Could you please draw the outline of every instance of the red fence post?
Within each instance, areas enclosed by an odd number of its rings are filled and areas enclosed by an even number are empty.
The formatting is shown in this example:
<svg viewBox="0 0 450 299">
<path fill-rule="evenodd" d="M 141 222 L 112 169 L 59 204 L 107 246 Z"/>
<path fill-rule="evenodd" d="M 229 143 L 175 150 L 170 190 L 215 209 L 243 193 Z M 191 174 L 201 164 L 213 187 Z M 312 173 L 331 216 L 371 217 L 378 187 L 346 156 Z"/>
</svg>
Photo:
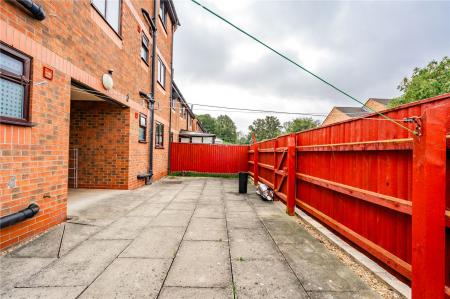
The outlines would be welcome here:
<svg viewBox="0 0 450 299">
<path fill-rule="evenodd" d="M 412 214 L 412 299 L 425 298 L 444 298 L 445 276 L 445 203 L 446 169 L 446 126 L 447 118 L 450 112 L 450 104 L 440 106 L 426 110 L 422 118 L 422 136 L 414 137 L 413 158 Z"/>
<path fill-rule="evenodd" d="M 254 170 L 254 175 L 253 179 L 254 181 L 254 185 L 258 185 L 259 178 L 258 173 L 258 143 L 257 143 L 255 134 L 253 134 L 252 137 L 254 143 L 253 144 L 254 156 L 253 154 Z"/>
<path fill-rule="evenodd" d="M 293 216 L 295 213 L 295 193 L 296 171 L 296 149 L 295 134 L 291 134 L 288 138 L 287 166 L 288 166 L 287 189 L 287 195 L 286 210 L 287 214 Z"/>
</svg>

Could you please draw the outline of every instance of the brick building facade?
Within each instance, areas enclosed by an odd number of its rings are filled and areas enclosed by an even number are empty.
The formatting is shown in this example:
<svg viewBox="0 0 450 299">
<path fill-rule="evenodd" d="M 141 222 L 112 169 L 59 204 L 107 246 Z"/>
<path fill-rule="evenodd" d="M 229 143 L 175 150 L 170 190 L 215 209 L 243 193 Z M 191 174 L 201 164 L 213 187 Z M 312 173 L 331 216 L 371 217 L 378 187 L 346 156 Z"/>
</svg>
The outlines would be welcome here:
<svg viewBox="0 0 450 299">
<path fill-rule="evenodd" d="M 2 229 L 0 233 L 0 250 L 39 233 L 66 219 L 68 187 L 130 189 L 142 187 L 152 172 L 155 181 L 168 173 L 169 126 L 176 135 L 181 125 L 170 125 L 171 112 L 173 36 L 179 23 L 172 1 L 124 0 L 40 0 L 35 2 L 45 13 L 45 18 L 40 20 L 17 2 L 0 0 L 1 82 L 0 133 L 0 216 L 10 215 L 35 203 L 40 207 L 39 213 L 32 218 Z M 153 126 L 151 107 L 154 107 Z"/>
</svg>

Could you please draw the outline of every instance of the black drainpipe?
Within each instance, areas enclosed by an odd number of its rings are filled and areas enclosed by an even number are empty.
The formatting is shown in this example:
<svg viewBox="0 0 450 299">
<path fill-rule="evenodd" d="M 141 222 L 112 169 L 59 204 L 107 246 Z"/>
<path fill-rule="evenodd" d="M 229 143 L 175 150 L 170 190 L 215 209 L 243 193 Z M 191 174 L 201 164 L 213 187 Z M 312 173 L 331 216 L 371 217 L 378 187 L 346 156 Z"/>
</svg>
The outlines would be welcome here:
<svg viewBox="0 0 450 299">
<path fill-rule="evenodd" d="M 37 204 L 31 203 L 27 208 L 13 214 L 5 216 L 0 218 L 0 229 L 13 225 L 26 219 L 31 218 L 36 215 L 39 211 L 39 207 Z"/>
<path fill-rule="evenodd" d="M 16 2 L 26 9 L 32 16 L 33 18 L 38 20 L 41 21 L 45 19 L 46 17 L 44 9 L 39 5 L 35 3 L 31 0 L 16 0 Z"/>
<path fill-rule="evenodd" d="M 153 14 L 152 34 L 152 63 L 151 82 L 150 107 L 150 115 L 149 138 L 149 177 L 146 184 L 151 184 L 151 179 L 153 175 L 153 158 L 154 136 L 154 114 L 155 92 L 155 75 L 156 53 L 157 31 L 157 2 L 158 1 L 154 0 Z"/>
<path fill-rule="evenodd" d="M 171 166 L 170 162 L 171 156 L 170 157 L 171 143 L 170 136 L 171 136 L 172 116 L 172 108 L 171 106 L 173 94 L 173 80 L 174 76 L 173 59 L 173 47 L 174 27 L 176 26 L 172 26 L 172 32 L 171 51 L 171 74 L 170 93 L 170 97 L 169 102 L 170 100 L 169 107 L 170 105 L 169 112 L 169 135 L 168 154 L 168 174 L 172 173 L 171 172 Z"/>
</svg>

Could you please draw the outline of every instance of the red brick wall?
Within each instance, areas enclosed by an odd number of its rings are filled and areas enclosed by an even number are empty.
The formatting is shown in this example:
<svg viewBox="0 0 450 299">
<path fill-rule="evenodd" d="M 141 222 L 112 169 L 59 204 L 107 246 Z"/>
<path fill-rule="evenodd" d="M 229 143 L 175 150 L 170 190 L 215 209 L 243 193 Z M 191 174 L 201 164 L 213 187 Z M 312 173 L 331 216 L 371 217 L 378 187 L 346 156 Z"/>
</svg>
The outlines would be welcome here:
<svg viewBox="0 0 450 299">
<path fill-rule="evenodd" d="M 71 101 L 70 130 L 70 148 L 78 148 L 78 188 L 87 188 L 128 189 L 129 138 L 129 108 L 123 108 L 116 105 L 105 102 L 85 101 Z"/>
<path fill-rule="evenodd" d="M 71 80 L 78 81 L 110 97 L 127 108 L 119 116 L 125 121 L 118 130 L 127 137 L 128 159 L 123 159 L 123 178 L 119 178 L 116 167 L 114 178 L 124 188 L 135 188 L 143 185 L 143 180 L 137 180 L 137 174 L 148 171 L 148 144 L 139 144 L 137 136 L 138 120 L 134 116 L 136 112 L 149 115 L 149 110 L 140 97 L 139 92 L 149 93 L 151 88 L 151 66 L 146 65 L 140 58 L 141 35 L 142 29 L 151 40 L 149 26 L 142 15 L 141 7 L 153 15 L 153 1 L 141 0 L 122 0 L 121 35 L 119 38 L 92 7 L 89 0 L 39 0 L 47 15 L 44 21 L 36 21 L 11 2 L 0 0 L 0 40 L 18 50 L 32 57 L 33 82 L 46 81 L 44 85 L 34 85 L 31 89 L 31 121 L 37 125 L 31 128 L 0 124 L 0 191 L 1 215 L 6 215 L 27 207 L 30 202 L 36 201 L 41 207 L 41 211 L 35 218 L 0 231 L 0 250 L 50 227 L 64 220 L 66 216 L 68 153 L 69 145 L 70 87 Z M 170 92 L 170 78 L 172 42 L 172 28 L 169 17 L 168 34 L 164 33 L 158 18 L 158 52 L 166 63 L 166 90 L 156 86 L 156 99 L 162 107 L 168 107 Z M 165 150 L 155 150 L 154 161 L 155 180 L 167 173 L 168 109 L 155 112 L 156 118 L 165 123 Z M 114 88 L 108 91 L 103 88 L 100 76 L 113 69 Z M 51 82 L 42 77 L 42 66 L 50 67 L 54 72 L 54 78 Z M 17 187 L 10 189 L 6 186 L 14 176 L 17 181 Z"/>
<path fill-rule="evenodd" d="M 67 152 L 70 104 L 69 99 L 70 90 L 69 86 L 70 78 L 57 71 L 54 75 L 54 79 L 46 85 L 32 86 L 32 121 L 36 125 L 32 127 L 23 127 L 0 124 L 0 201 L 1 205 L 0 216 L 5 216 L 23 209 L 35 201 L 40 207 L 40 211 L 35 217 L 0 231 L 0 250 L 41 232 L 65 220 L 66 216 L 67 184 Z M 33 80 L 42 80 L 39 72 L 34 72 Z M 9 181 L 16 179 L 16 186 L 11 189 L 8 185 Z M 38 69 L 42 67 L 39 61 L 33 61 L 34 67 Z"/>
</svg>

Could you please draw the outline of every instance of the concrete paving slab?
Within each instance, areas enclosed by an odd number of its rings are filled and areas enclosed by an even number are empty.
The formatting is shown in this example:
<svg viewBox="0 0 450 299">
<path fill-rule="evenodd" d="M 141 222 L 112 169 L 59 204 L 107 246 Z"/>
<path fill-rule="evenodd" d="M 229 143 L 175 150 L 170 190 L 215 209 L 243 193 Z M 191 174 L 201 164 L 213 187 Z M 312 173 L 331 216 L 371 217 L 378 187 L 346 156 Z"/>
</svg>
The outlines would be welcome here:
<svg viewBox="0 0 450 299">
<path fill-rule="evenodd" d="M 71 251 L 65 256 L 55 261 L 25 282 L 19 284 L 20 287 L 40 287 L 63 286 L 85 286 L 92 282 L 119 254 L 124 248 L 128 245 L 129 241 L 121 240 L 88 240 L 83 243 Z"/>
<path fill-rule="evenodd" d="M 147 217 L 123 217 L 118 220 L 111 225 L 104 229 L 98 233 L 92 238 L 96 239 L 134 239 L 152 219 Z"/>
<path fill-rule="evenodd" d="M 281 255 L 277 250 L 276 246 L 266 232 L 262 230 L 242 229 L 229 229 L 230 241 L 231 259 L 236 260 L 269 259 L 282 259 Z"/>
<path fill-rule="evenodd" d="M 82 225 L 70 223 L 65 223 L 64 226 L 65 226 L 64 235 L 61 246 L 59 254 L 60 258 L 61 257 L 67 254 L 71 250 L 86 240 L 101 229 L 102 227 L 93 226 L 87 225 Z"/>
<path fill-rule="evenodd" d="M 229 229 L 243 228 L 250 229 L 261 229 L 262 225 L 260 221 L 257 217 L 253 212 L 240 212 L 230 213 L 226 210 L 226 216 L 227 224 Z"/>
<path fill-rule="evenodd" d="M 198 205 L 194 213 L 193 218 L 225 218 L 225 213 L 224 208 L 222 204 L 214 205 L 209 204 L 207 205 Z"/>
<path fill-rule="evenodd" d="M 230 192 L 224 192 L 224 200 L 227 201 L 245 201 L 246 199 L 246 195 L 244 194 L 239 194 L 238 192 L 234 192 L 232 191 Z M 238 189 L 238 186 L 236 186 L 236 189 Z"/>
<path fill-rule="evenodd" d="M 233 272 L 235 285 L 238 298 L 308 298 L 306 293 L 293 273 L 285 262 L 275 259 L 268 260 L 260 260 L 240 261 L 232 260 L 233 266 Z"/>
<path fill-rule="evenodd" d="M 180 210 L 193 211 L 195 208 L 195 202 L 189 203 L 191 202 L 172 202 L 164 209 L 169 210 Z"/>
<path fill-rule="evenodd" d="M 309 233 L 294 221 L 289 219 L 274 219 L 270 217 L 267 218 L 261 217 L 264 223 L 270 234 L 277 244 L 282 244 L 291 243 L 289 244 L 302 243 L 306 239 L 311 239 L 312 237 Z"/>
<path fill-rule="evenodd" d="M 150 224 L 150 226 L 179 226 L 186 227 L 193 213 L 193 211 L 174 210 L 163 210 Z"/>
<path fill-rule="evenodd" d="M 160 258 L 174 258 L 175 255 L 183 236 L 185 229 L 184 227 L 151 227 L 144 230 L 124 251 L 120 256 L 121 257 Z"/>
<path fill-rule="evenodd" d="M 165 286 L 196 287 L 227 287 L 231 286 L 231 272 L 227 242 L 201 241 L 183 241 L 166 279 Z"/>
<path fill-rule="evenodd" d="M 36 288 L 15 288 L 6 294 L 1 296 L 2 299 L 10 298 L 11 299 L 58 299 L 62 298 L 67 299 L 77 298 L 78 295 L 83 291 L 84 287 L 40 287 Z"/>
<path fill-rule="evenodd" d="M 46 258 L 44 257 L 52 258 L 56 258 L 58 255 L 62 234 L 63 236 L 64 225 L 60 225 L 48 231 L 34 240 L 24 246 L 13 251 L 9 256 L 18 257 L 37 257 Z"/>
<path fill-rule="evenodd" d="M 114 261 L 86 290 L 79 298 L 156 298 L 162 285 L 171 261 L 170 259 L 147 259 L 119 258 Z"/>
<path fill-rule="evenodd" d="M 187 240 L 223 241 L 227 240 L 227 235 L 225 219 L 203 218 L 192 218 L 192 219 L 187 229 L 184 239 Z"/>
<path fill-rule="evenodd" d="M 165 203 L 156 203 L 150 202 L 152 203 L 145 203 L 136 207 L 127 214 L 127 216 L 132 217 L 154 217 L 158 215 L 164 208 L 167 204 Z"/>
<path fill-rule="evenodd" d="M 226 204 L 225 204 L 227 212 L 253 212 L 253 210 L 251 206 L 245 201 L 237 201 L 233 200 L 235 201 L 226 201 Z"/>
<path fill-rule="evenodd" d="M 232 288 L 202 288 L 180 287 L 164 287 L 158 299 L 173 299 L 177 298 L 178 299 L 228 299 L 233 298 Z"/>
<path fill-rule="evenodd" d="M 0 293 L 1 297 L 7 292 L 11 290 L 14 286 L 26 280 L 39 271 L 44 268 L 55 260 L 54 258 L 16 258 L 8 256 L 0 257 Z"/>
</svg>

